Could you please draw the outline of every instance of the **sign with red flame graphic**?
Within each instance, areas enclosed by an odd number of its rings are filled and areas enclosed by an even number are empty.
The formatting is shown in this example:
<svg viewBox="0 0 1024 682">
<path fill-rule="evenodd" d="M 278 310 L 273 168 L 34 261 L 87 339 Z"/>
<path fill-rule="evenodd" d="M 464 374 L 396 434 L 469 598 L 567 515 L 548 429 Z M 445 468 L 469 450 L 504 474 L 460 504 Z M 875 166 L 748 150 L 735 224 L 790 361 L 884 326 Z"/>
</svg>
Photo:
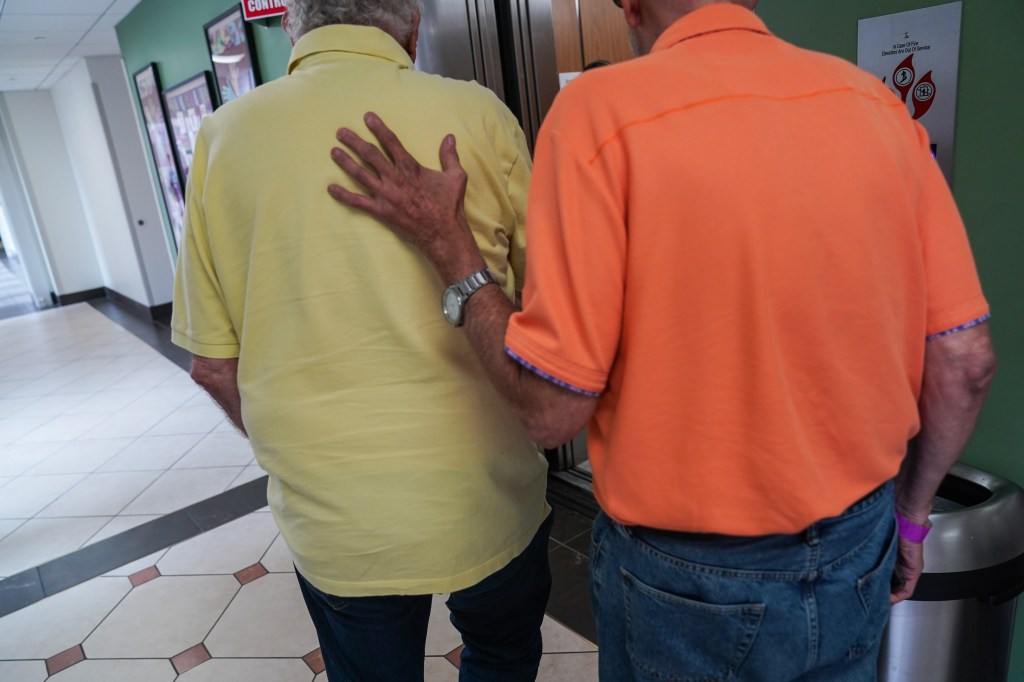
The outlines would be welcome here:
<svg viewBox="0 0 1024 682">
<path fill-rule="evenodd" d="M 912 101 L 913 105 L 912 116 L 914 120 L 920 119 L 930 108 L 934 101 L 935 93 L 935 86 L 932 76 L 932 71 L 928 71 L 920 80 L 915 83 L 916 73 L 913 61 L 915 54 L 911 54 L 896 67 L 892 74 L 892 84 L 904 103 L 908 102 L 908 96 L 913 92 Z M 882 81 L 886 82 L 888 76 L 883 76 Z"/>
<path fill-rule="evenodd" d="M 921 123 L 929 133 L 933 152 L 948 181 L 952 180 L 952 167 L 962 1 L 937 6 L 860 20 L 858 28 L 858 65 L 879 77 L 906 105 L 910 116 Z"/>
</svg>

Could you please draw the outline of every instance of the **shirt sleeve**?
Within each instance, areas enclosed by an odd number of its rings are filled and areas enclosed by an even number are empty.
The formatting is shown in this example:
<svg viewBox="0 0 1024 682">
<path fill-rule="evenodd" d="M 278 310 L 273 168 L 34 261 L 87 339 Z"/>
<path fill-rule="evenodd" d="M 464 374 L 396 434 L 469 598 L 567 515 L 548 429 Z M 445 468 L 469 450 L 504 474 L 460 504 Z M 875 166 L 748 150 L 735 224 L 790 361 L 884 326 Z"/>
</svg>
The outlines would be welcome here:
<svg viewBox="0 0 1024 682">
<path fill-rule="evenodd" d="M 172 341 L 195 355 L 218 359 L 234 358 L 239 356 L 239 343 L 237 334 L 228 312 L 210 248 L 202 197 L 205 171 L 207 161 L 205 140 L 202 127 L 197 137 L 191 173 L 186 188 L 186 209 L 185 223 L 176 266 L 172 312 Z"/>
<path fill-rule="evenodd" d="M 525 287 L 523 312 L 512 315 L 505 338 L 506 353 L 533 372 L 559 385 L 589 395 L 598 395 L 604 388 L 618 349 L 622 325 L 626 255 L 626 237 L 623 180 L 624 164 L 614 151 L 600 155 L 586 131 L 561 130 L 557 120 L 573 121 L 573 116 L 559 115 L 557 101 L 537 141 L 527 220 L 530 233 L 528 252 L 530 275 Z"/>
<path fill-rule="evenodd" d="M 966 328 L 988 319 L 989 307 L 984 297 L 964 224 L 947 183 L 931 154 L 926 131 L 918 125 L 918 134 L 922 142 L 923 170 L 918 212 L 928 298 L 926 334 L 930 339 L 958 329 Z"/>
</svg>

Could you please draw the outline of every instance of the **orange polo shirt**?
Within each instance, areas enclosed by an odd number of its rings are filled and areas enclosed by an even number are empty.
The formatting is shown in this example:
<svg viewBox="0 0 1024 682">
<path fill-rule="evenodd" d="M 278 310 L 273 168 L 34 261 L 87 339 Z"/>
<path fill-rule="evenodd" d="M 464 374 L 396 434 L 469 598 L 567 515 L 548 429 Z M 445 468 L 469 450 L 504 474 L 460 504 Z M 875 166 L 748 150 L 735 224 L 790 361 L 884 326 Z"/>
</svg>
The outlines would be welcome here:
<svg viewBox="0 0 1024 682">
<path fill-rule="evenodd" d="M 666 30 L 647 57 L 583 74 L 560 93 L 539 134 L 528 210 L 530 275 L 524 294 L 524 312 L 512 316 L 505 341 L 507 353 L 550 380 L 600 397 L 588 434 L 597 501 L 619 523 L 674 530 L 749 535 L 796 532 L 841 510 L 896 474 L 908 442 L 919 430 L 918 410 L 926 337 L 985 320 L 988 315 L 963 225 L 944 179 L 930 154 L 927 135 L 880 80 L 837 58 L 797 48 L 771 35 L 754 13 L 733 4 L 715 4 L 690 13 Z"/>
</svg>

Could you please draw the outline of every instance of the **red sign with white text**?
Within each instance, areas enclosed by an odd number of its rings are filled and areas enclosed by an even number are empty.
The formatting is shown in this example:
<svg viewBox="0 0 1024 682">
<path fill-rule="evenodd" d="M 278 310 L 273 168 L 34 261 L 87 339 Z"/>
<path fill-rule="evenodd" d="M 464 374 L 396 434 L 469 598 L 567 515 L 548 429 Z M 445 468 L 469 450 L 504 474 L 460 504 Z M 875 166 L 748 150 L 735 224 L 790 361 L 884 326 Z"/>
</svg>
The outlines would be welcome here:
<svg viewBox="0 0 1024 682">
<path fill-rule="evenodd" d="M 286 9 L 282 0 L 242 0 L 241 3 L 243 10 L 244 18 L 249 21 L 283 15 Z"/>
</svg>

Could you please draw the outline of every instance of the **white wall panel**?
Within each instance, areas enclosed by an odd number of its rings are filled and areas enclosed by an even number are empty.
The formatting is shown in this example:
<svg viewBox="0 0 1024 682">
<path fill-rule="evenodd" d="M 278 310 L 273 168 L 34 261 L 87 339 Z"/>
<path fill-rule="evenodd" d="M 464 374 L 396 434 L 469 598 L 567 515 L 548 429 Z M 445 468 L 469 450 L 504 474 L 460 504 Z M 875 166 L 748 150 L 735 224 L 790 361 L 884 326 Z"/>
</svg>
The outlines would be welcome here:
<svg viewBox="0 0 1024 682">
<path fill-rule="evenodd" d="M 39 236 L 48 260 L 57 294 L 64 295 L 103 287 L 104 280 L 93 245 L 81 194 L 75 177 L 51 93 L 47 91 L 17 91 L 3 94 L 8 123 L 9 140 L 20 167 L 27 198 L 39 229 Z"/>
<path fill-rule="evenodd" d="M 53 98 L 71 165 L 80 188 L 88 227 L 91 233 L 105 286 L 143 305 L 149 306 L 149 296 L 145 285 L 111 151 L 87 64 L 83 60 L 52 88 Z"/>
<path fill-rule="evenodd" d="M 149 306 L 170 303 L 173 293 L 173 261 L 162 212 L 151 175 L 152 171 L 145 147 L 149 143 L 145 139 L 136 114 L 134 85 L 130 84 L 120 57 L 101 57 L 86 60 L 90 75 L 99 89 L 103 114 L 107 123 L 115 163 L 124 193 L 132 236 L 150 297 Z"/>
</svg>

